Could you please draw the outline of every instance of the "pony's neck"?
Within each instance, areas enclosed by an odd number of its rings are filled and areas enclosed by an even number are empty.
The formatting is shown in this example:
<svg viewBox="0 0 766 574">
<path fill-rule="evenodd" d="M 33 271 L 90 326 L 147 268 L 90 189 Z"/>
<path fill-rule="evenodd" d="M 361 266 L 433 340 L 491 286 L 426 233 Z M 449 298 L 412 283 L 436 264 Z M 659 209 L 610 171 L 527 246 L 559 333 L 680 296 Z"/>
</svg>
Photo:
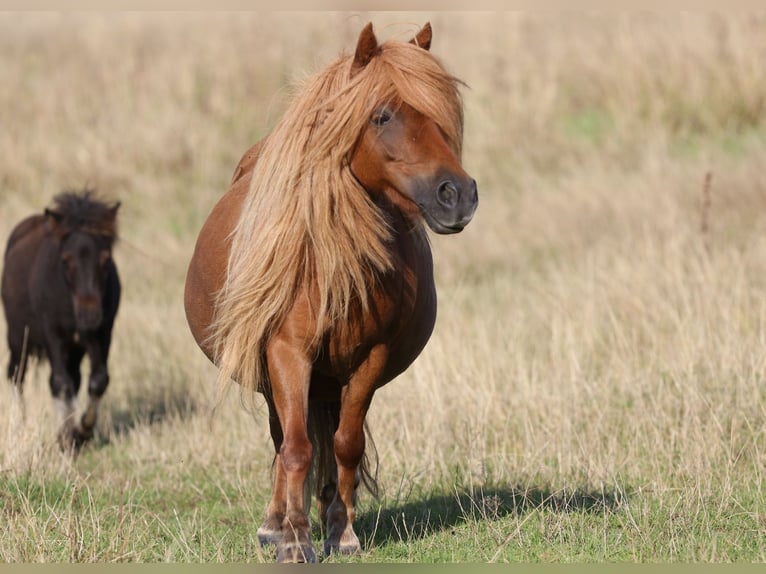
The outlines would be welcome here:
<svg viewBox="0 0 766 574">
<path fill-rule="evenodd" d="M 413 204 L 402 199 L 401 201 L 394 201 L 385 193 L 370 194 L 373 202 L 384 216 L 389 227 L 398 233 L 407 232 L 413 232 L 420 234 L 424 229 L 423 220 L 418 208 Z"/>
</svg>

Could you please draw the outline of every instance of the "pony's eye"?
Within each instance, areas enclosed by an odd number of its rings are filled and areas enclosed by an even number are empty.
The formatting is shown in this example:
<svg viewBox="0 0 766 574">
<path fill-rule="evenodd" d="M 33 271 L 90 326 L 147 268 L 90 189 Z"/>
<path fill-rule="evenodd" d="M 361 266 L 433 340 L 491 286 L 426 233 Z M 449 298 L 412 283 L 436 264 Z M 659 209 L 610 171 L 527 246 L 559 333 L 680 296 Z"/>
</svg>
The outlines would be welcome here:
<svg viewBox="0 0 766 574">
<path fill-rule="evenodd" d="M 371 122 L 375 125 L 379 127 L 383 126 L 391 120 L 392 114 L 389 110 L 384 108 L 375 112 L 371 118 Z"/>
</svg>

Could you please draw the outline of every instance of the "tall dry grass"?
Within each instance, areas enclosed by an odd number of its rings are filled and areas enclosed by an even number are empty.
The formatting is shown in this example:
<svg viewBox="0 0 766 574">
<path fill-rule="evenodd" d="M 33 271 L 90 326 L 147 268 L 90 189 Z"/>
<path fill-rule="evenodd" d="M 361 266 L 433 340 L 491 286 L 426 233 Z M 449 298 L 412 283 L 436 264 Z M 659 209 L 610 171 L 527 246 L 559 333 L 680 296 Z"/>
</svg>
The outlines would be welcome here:
<svg viewBox="0 0 766 574">
<path fill-rule="evenodd" d="M 564 489 L 610 487 L 660 493 L 685 488 L 691 497 L 726 497 L 746 487 L 760 492 L 765 468 L 766 274 L 766 80 L 766 14 L 611 14 L 337 13 L 293 14 L 218 13 L 208 14 L 8 14 L 0 16 L 0 228 L 5 238 L 16 220 L 43 207 L 60 188 L 90 184 L 123 203 L 116 258 L 125 286 L 110 364 L 112 377 L 98 429 L 122 459 L 90 458 L 89 478 L 118 485 L 129 479 L 162 485 L 192 467 L 217 468 L 248 489 L 255 483 L 265 492 L 271 453 L 263 412 L 245 413 L 234 394 L 210 417 L 215 373 L 191 340 L 182 311 L 182 283 L 197 231 L 227 183 L 240 154 L 275 123 L 293 81 L 352 46 L 359 29 L 371 18 L 380 36 L 409 36 L 428 18 L 434 26 L 433 51 L 466 83 L 465 165 L 479 183 L 481 204 L 473 223 L 458 237 L 433 237 L 440 306 L 434 337 L 412 369 L 376 394 L 370 418 L 380 455 L 382 484 L 392 492 L 414 484 L 424 488 L 460 477 L 473 483 L 508 482 Z M 78 466 L 56 452 L 46 366 L 27 380 L 25 421 L 14 407 L 0 409 L 1 466 L 8 475 L 78 476 Z M 706 173 L 711 173 L 709 206 L 702 207 Z M 13 405 L 11 389 L 3 388 L 1 404 Z"/>
</svg>

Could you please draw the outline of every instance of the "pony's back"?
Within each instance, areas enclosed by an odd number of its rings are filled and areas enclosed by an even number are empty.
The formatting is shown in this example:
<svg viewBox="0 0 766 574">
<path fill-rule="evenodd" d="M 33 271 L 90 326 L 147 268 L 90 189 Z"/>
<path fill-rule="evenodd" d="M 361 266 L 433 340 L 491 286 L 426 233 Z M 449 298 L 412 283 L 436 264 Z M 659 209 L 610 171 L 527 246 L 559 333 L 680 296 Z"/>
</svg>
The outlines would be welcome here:
<svg viewBox="0 0 766 574">
<path fill-rule="evenodd" d="M 28 217 L 19 222 L 12 230 L 7 242 L 5 251 L 6 257 L 9 251 L 20 241 L 28 236 L 34 237 L 38 242 L 44 234 L 45 217 L 39 213 Z"/>
</svg>

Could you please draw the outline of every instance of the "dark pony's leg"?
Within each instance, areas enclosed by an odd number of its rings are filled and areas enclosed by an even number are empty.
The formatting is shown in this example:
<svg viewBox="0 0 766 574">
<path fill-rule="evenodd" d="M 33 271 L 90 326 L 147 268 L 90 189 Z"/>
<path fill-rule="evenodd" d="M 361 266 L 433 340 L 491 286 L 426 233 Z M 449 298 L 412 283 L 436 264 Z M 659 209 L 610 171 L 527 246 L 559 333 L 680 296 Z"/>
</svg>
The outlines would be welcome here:
<svg viewBox="0 0 766 574">
<path fill-rule="evenodd" d="M 276 545 L 282 537 L 282 526 L 286 513 L 286 478 L 283 465 L 279 454 L 283 441 L 282 430 L 270 392 L 266 397 L 269 411 L 269 421 L 270 431 L 275 450 L 275 456 L 273 468 L 274 475 L 273 482 L 272 496 L 266 511 L 264 520 L 257 532 L 259 543 L 263 546 L 272 544 Z"/>
<path fill-rule="evenodd" d="M 73 395 L 72 406 L 76 401 L 81 384 L 81 364 L 85 351 L 83 347 L 79 345 L 73 345 L 68 348 L 66 356 L 66 370 L 71 382 Z M 72 446 L 77 451 L 81 445 L 80 434 L 74 422 L 73 417 L 71 428 L 68 432 L 70 436 L 66 439 L 68 443 L 66 447 Z M 74 411 L 71 416 L 74 417 Z"/>
<path fill-rule="evenodd" d="M 81 383 L 81 362 L 84 355 L 84 350 L 80 345 L 76 345 L 69 348 L 66 358 L 66 370 L 72 382 L 75 396 L 78 394 Z"/>
<path fill-rule="evenodd" d="M 110 335 L 102 333 L 99 337 L 86 341 L 85 346 L 90 362 L 90 374 L 88 382 L 88 400 L 87 405 L 81 417 L 79 424 L 75 429 L 75 440 L 78 447 L 92 438 L 98 415 L 98 410 L 101 399 L 109 384 L 109 378 L 106 361 L 111 340 Z"/>
<path fill-rule="evenodd" d="M 28 358 L 28 329 L 26 326 L 23 330 L 15 329 L 9 323 L 8 327 L 7 340 L 10 353 L 10 357 L 7 372 L 8 380 L 15 385 L 19 394 L 21 394 L 23 386 Z"/>
<path fill-rule="evenodd" d="M 327 537 L 324 544 L 325 555 L 335 551 L 345 554 L 358 552 L 361 548 L 358 538 L 353 529 L 353 522 L 355 518 L 355 489 L 358 483 L 358 468 L 363 459 L 365 447 L 365 437 L 364 420 L 368 410 L 379 378 L 384 368 L 388 354 L 387 348 L 381 344 L 373 349 L 367 359 L 351 378 L 348 385 L 342 390 L 340 417 L 338 428 L 335 434 L 334 445 L 338 477 L 336 494 L 327 511 Z"/>
<path fill-rule="evenodd" d="M 316 562 L 316 555 L 311 539 L 311 533 L 307 510 L 304 506 L 304 486 L 311 464 L 312 448 L 307 432 L 308 393 L 311 370 L 311 362 L 302 346 L 291 341 L 289 336 L 276 335 L 269 343 L 266 353 L 271 390 L 275 409 L 281 424 L 283 439 L 276 462 L 281 468 L 276 470 L 275 483 L 280 482 L 285 486 L 276 483 L 275 491 L 285 488 L 285 516 L 282 523 L 282 534 L 277 546 L 277 562 Z"/>
<path fill-rule="evenodd" d="M 11 354 L 7 371 L 7 379 L 16 386 L 20 394 L 22 390 L 26 369 L 27 357 L 23 355 L 21 351 L 11 348 Z"/>
<path fill-rule="evenodd" d="M 8 336 L 8 341 L 10 352 L 10 357 L 7 372 L 7 376 L 10 383 L 13 384 L 16 403 L 20 409 L 22 420 L 26 420 L 26 409 L 23 394 L 23 386 L 28 359 L 27 347 L 24 339 L 28 331 L 25 328 L 24 338 L 20 337 L 18 342 L 14 341 L 9 331 Z"/>
<path fill-rule="evenodd" d="M 51 369 L 49 383 L 57 413 L 59 424 L 58 439 L 61 450 L 69 450 L 73 447 L 74 427 L 74 417 L 76 394 L 75 381 L 70 374 L 69 367 L 71 349 L 55 334 L 46 333 L 46 347 Z"/>
<path fill-rule="evenodd" d="M 105 286 L 105 293 L 103 301 L 103 321 L 99 329 L 84 341 L 85 349 L 88 355 L 90 363 L 90 374 L 88 382 L 88 401 L 75 432 L 75 440 L 78 447 L 93 437 L 93 432 L 97 421 L 100 402 L 110 382 L 107 364 L 112 338 L 112 328 L 119 304 L 121 289 L 118 273 L 114 262 L 110 260 Z"/>
</svg>

